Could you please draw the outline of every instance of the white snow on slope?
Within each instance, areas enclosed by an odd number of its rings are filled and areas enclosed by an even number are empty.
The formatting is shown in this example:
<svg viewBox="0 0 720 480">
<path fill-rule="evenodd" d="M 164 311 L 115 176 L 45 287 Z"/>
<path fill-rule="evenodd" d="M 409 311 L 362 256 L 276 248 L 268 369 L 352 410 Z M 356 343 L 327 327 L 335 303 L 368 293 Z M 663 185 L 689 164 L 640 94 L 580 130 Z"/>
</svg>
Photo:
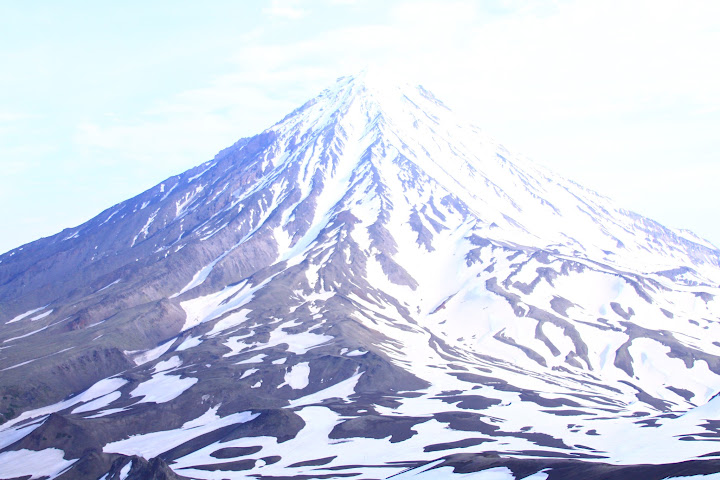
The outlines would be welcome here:
<svg viewBox="0 0 720 480">
<path fill-rule="evenodd" d="M 88 389 L 81 393 L 68 399 L 55 404 L 24 412 L 19 416 L 0 425 L 0 449 L 14 442 L 13 438 L 18 439 L 23 437 L 17 437 L 21 432 L 26 435 L 42 424 L 37 422 L 30 426 L 15 427 L 18 425 L 24 424 L 31 419 L 43 419 L 48 415 L 52 413 L 59 412 L 80 403 L 88 402 L 106 395 L 117 390 L 128 382 L 124 378 L 110 378 L 101 380 Z"/>
<path fill-rule="evenodd" d="M 103 291 L 119 283 L 119 282 L 123 279 L 119 278 L 118 279 L 103 287 L 96 291 L 96 293 L 102 292 Z"/>
<path fill-rule="evenodd" d="M 222 260 L 239 246 L 243 243 L 240 242 L 224 252 L 210 263 L 199 270 L 193 277 L 189 283 L 178 292 L 170 296 L 171 299 L 179 296 L 203 283 L 211 273 L 216 264 Z"/>
<path fill-rule="evenodd" d="M 229 286 L 218 292 L 179 303 L 186 313 L 186 321 L 182 329 L 184 331 L 202 323 L 214 320 L 233 310 L 239 311 L 242 306 L 252 300 L 254 293 L 270 281 L 272 277 L 257 285 L 251 286 L 245 281 L 233 286 Z M 213 336 L 221 331 L 243 322 L 244 318 L 239 317 L 235 320 L 230 320 L 226 317 L 217 323 L 208 336 Z"/>
<path fill-rule="evenodd" d="M 263 359 L 268 355 L 262 354 L 258 354 L 254 356 L 245 360 L 237 362 L 237 364 L 242 364 L 259 363 L 263 362 Z"/>
<path fill-rule="evenodd" d="M 360 373 L 357 373 L 351 377 L 327 388 L 294 400 L 289 400 L 290 407 L 300 407 L 320 403 L 327 399 L 336 398 L 347 400 L 351 395 L 355 393 L 355 388 L 360 378 L 364 372 Z"/>
<path fill-rule="evenodd" d="M 47 326 L 32 331 L 28 333 L 14 337 L 9 338 L 3 341 L 3 343 L 5 343 L 24 338 L 31 336 L 42 331 L 46 330 L 49 326 Z"/>
<path fill-rule="evenodd" d="M 331 335 L 317 334 L 310 332 L 301 332 L 294 334 L 286 332 L 283 328 L 288 328 L 298 325 L 293 321 L 282 324 L 273 330 L 267 343 L 253 343 L 248 351 L 259 350 L 274 347 L 280 345 L 287 345 L 287 351 L 301 356 L 310 350 L 326 343 L 333 339 Z"/>
<path fill-rule="evenodd" d="M 113 402 L 121 397 L 121 393 L 118 391 L 114 391 L 96 399 L 86 403 L 72 410 L 70 414 L 75 414 L 93 411 L 98 410 L 105 407 L 109 405 Z"/>
<path fill-rule="evenodd" d="M 497 467 L 477 472 L 467 473 L 453 473 L 454 467 L 436 467 L 444 461 L 440 460 L 427 465 L 412 469 L 408 471 L 392 477 L 393 480 L 399 480 L 418 479 L 425 480 L 458 479 L 487 480 L 515 480 L 516 478 L 507 467 Z M 524 479 L 541 480 L 547 478 L 546 473 L 544 477 L 535 475 L 528 477 Z"/>
<path fill-rule="evenodd" d="M 157 363 L 153 368 L 152 372 L 155 373 L 167 371 L 176 369 L 182 365 L 182 362 L 179 357 L 176 355 L 168 359 Z"/>
<path fill-rule="evenodd" d="M 150 403 L 148 402 L 163 403 L 168 402 L 178 397 L 191 387 L 198 382 L 198 378 L 188 377 L 183 378 L 178 375 L 168 375 L 163 372 L 154 375 L 151 379 L 140 384 L 133 390 L 129 393 L 133 397 L 144 397 L 137 403 Z"/>
<path fill-rule="evenodd" d="M 301 362 L 291 367 L 286 373 L 284 379 L 285 381 L 277 387 L 278 389 L 286 385 L 290 386 L 293 389 L 303 389 L 309 385 L 310 366 L 309 362 Z"/>
<path fill-rule="evenodd" d="M 112 409 L 103 410 L 97 413 L 92 415 L 86 416 L 86 418 L 98 418 L 110 415 L 117 413 L 123 412 L 128 410 L 128 408 L 110 408 Z"/>
<path fill-rule="evenodd" d="M 121 470 L 119 474 L 119 480 L 125 480 L 129 474 L 133 465 L 132 461 L 126 464 Z"/>
<path fill-rule="evenodd" d="M 54 309 L 50 309 L 49 311 L 41 313 L 41 314 L 34 316 L 31 317 L 31 321 L 36 321 L 46 317 L 53 313 Z"/>
<path fill-rule="evenodd" d="M 198 337 L 187 337 L 174 351 L 184 351 L 197 346 L 201 344 L 202 340 Z"/>
<path fill-rule="evenodd" d="M 45 477 L 55 478 L 60 473 L 74 464 L 76 460 L 64 460 L 64 451 L 57 449 L 50 448 L 37 451 L 24 449 L 0 453 L 0 478 L 10 478 L 23 477 L 29 475 L 31 479 L 37 479 Z"/>
<path fill-rule="evenodd" d="M 338 129 L 345 133 L 340 151 L 340 170 L 353 168 L 346 161 L 357 157 L 356 152 L 365 152 L 368 139 L 380 140 L 382 147 L 374 146 L 378 158 L 371 160 L 381 173 L 381 181 L 389 184 L 391 193 L 409 193 L 411 204 L 422 205 L 422 199 L 414 198 L 416 188 L 397 178 L 409 176 L 393 161 L 401 159 L 416 167 L 423 177 L 411 179 L 422 183 L 421 191 L 451 192 L 465 203 L 480 222 L 487 226 L 483 236 L 526 246 L 560 249 L 570 255 L 585 256 L 614 265 L 636 266 L 644 272 L 650 264 L 656 269 L 687 264 L 692 247 L 664 245 L 678 234 L 620 208 L 607 198 L 585 189 L 518 155 L 514 155 L 474 126 L 466 124 L 422 90 L 409 85 L 391 86 L 391 82 L 377 82 L 363 74 L 341 79 L 304 108 L 269 129 L 278 134 L 277 143 L 284 152 L 291 138 L 303 137 L 324 139 L 327 129 Z M 716 266 L 705 263 L 698 265 L 700 273 L 720 280 Z M 327 189 L 342 188 L 343 174 L 335 172 Z M 312 222 L 314 228 L 323 224 L 317 220 L 327 211 L 321 204 Z M 705 248 L 713 247 L 686 234 L 685 239 Z M 305 160 L 311 172 L 318 168 L 314 156 Z M 292 154 L 284 162 L 298 160 Z M 327 198 L 335 197 L 323 191 Z"/>
<path fill-rule="evenodd" d="M 240 378 L 241 380 L 248 377 L 253 374 L 260 370 L 258 369 L 252 368 L 243 372 L 243 373 Z"/>
<path fill-rule="evenodd" d="M 172 339 L 154 348 L 138 354 L 137 352 L 123 352 L 127 355 L 131 355 L 135 364 L 139 366 L 152 361 L 160 357 L 169 350 L 173 343 L 174 343 L 175 339 Z"/>
<path fill-rule="evenodd" d="M 715 474 L 699 475 L 688 476 L 676 477 L 669 477 L 665 480 L 720 480 L 720 473 L 713 473 Z"/>
<path fill-rule="evenodd" d="M 248 412 L 241 412 L 222 417 L 217 416 L 218 405 L 210 409 L 200 417 L 185 423 L 181 428 L 155 432 L 142 435 L 134 435 L 129 438 L 107 444 L 102 448 L 105 453 L 121 453 L 127 455 L 138 455 L 147 458 L 152 458 L 198 436 L 232 424 L 243 423 L 253 420 L 261 414 Z"/>
<path fill-rule="evenodd" d="M 159 210 L 157 209 L 149 216 L 145 224 L 138 233 L 134 237 L 130 246 L 132 249 L 136 243 L 141 234 L 145 236 L 142 238 L 147 238 L 149 232 L 148 230 L 150 226 L 154 221 Z"/>
<path fill-rule="evenodd" d="M 19 321 L 29 316 L 46 308 L 47 308 L 48 305 L 45 306 L 30 310 L 18 315 L 10 320 L 5 323 L 7 324 L 11 324 Z"/>
</svg>

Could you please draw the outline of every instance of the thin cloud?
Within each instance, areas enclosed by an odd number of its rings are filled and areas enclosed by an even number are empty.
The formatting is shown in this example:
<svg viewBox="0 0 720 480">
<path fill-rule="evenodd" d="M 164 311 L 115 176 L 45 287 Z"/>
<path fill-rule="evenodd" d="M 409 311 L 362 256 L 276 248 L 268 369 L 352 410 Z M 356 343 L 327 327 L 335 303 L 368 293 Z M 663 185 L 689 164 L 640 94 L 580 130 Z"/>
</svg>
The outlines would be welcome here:
<svg viewBox="0 0 720 480">
<path fill-rule="evenodd" d="M 23 120 L 28 120 L 41 118 L 40 115 L 26 113 L 14 112 L 6 112 L 0 111 L 0 123 L 6 123 L 15 122 Z"/>
<path fill-rule="evenodd" d="M 294 20 L 302 18 L 306 15 L 306 11 L 298 7 L 298 2 L 293 0 L 272 0 L 270 7 L 263 9 L 264 13 L 272 17 L 276 17 Z"/>
</svg>

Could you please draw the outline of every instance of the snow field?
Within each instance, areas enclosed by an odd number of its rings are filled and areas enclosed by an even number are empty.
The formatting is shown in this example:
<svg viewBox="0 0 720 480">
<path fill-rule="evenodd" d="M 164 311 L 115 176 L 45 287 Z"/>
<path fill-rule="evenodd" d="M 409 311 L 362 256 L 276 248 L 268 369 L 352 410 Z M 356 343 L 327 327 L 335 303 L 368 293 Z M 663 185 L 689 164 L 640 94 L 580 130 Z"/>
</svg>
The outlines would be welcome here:
<svg viewBox="0 0 720 480">
<path fill-rule="evenodd" d="M 224 356 L 228 356 L 236 355 L 241 352 L 248 352 L 261 350 L 285 344 L 287 351 L 301 356 L 310 350 L 326 343 L 334 338 L 331 336 L 306 332 L 302 332 L 295 334 L 288 333 L 283 329 L 300 325 L 294 321 L 290 321 L 280 325 L 270 333 L 270 337 L 267 343 L 259 343 L 255 342 L 247 344 L 242 341 L 242 337 L 232 337 L 223 344 L 232 350 Z"/>
<path fill-rule="evenodd" d="M 168 402 L 178 397 L 196 383 L 199 379 L 192 377 L 187 377 L 183 378 L 178 375 L 169 375 L 164 372 L 160 372 L 155 374 L 148 380 L 139 384 L 135 389 L 130 392 L 130 397 L 144 397 L 136 403 L 150 403 L 148 402 L 163 403 Z"/>
<path fill-rule="evenodd" d="M 670 348 L 654 340 L 646 338 L 639 338 L 632 341 L 629 351 L 633 358 L 633 366 L 636 377 L 643 379 L 643 389 L 653 396 L 679 404 L 685 404 L 685 399 L 664 387 L 671 386 L 679 387 L 691 391 L 695 396 L 690 400 L 697 405 L 703 405 L 718 391 L 710 386 L 720 384 L 720 377 L 709 370 L 707 362 L 700 360 L 695 362 L 692 368 L 688 369 L 682 359 L 669 357 Z"/>
<path fill-rule="evenodd" d="M 10 478 L 23 477 L 29 475 L 31 479 L 38 479 L 46 477 L 54 478 L 62 472 L 74 464 L 76 460 L 64 460 L 64 451 L 53 448 L 49 448 L 40 451 L 36 451 L 24 449 L 0 453 L 0 477 L 5 478 Z"/>
<path fill-rule="evenodd" d="M 248 422 L 256 418 L 259 414 L 248 412 L 241 412 L 232 414 L 225 417 L 218 417 L 217 412 L 219 406 L 211 408 L 201 416 L 184 424 L 180 428 L 139 435 L 133 435 L 126 439 L 106 444 L 102 450 L 107 453 L 117 453 L 142 456 L 149 459 L 186 442 L 196 437 L 229 425 Z"/>
</svg>

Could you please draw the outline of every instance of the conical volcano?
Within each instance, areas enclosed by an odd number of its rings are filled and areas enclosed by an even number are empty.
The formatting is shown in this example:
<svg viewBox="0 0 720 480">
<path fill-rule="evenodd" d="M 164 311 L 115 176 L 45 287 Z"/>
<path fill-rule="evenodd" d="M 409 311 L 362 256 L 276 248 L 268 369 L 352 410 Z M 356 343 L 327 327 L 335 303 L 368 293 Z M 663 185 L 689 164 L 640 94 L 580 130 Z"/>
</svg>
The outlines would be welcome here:
<svg viewBox="0 0 720 480">
<path fill-rule="evenodd" d="M 364 73 L 339 80 L 260 135 L 240 140 L 206 162 L 104 212 L 84 224 L 0 255 L 0 478 L 296 478 L 452 478 L 470 473 L 489 478 L 665 478 L 720 472 L 717 443 L 720 376 L 720 250 L 690 232 L 667 228 L 505 149 L 477 127 L 465 123 L 427 90 Z"/>
</svg>

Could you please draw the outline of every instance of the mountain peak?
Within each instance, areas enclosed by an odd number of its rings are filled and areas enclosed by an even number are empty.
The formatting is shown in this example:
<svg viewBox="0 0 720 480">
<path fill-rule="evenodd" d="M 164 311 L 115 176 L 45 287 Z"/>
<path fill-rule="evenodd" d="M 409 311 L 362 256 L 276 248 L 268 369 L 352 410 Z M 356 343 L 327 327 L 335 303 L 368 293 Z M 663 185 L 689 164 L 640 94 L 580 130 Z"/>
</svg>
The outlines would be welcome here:
<svg viewBox="0 0 720 480">
<path fill-rule="evenodd" d="M 368 66 L 353 75 L 345 77 L 340 77 L 339 82 L 344 82 L 353 86 L 363 88 L 372 92 L 389 92 L 403 90 L 413 89 L 414 85 L 400 74 L 389 70 L 374 66 Z"/>
<path fill-rule="evenodd" d="M 371 131 L 383 130 L 382 136 L 394 135 L 398 138 L 416 134 L 430 123 L 436 125 L 443 122 L 449 125 L 457 125 L 458 121 L 453 116 L 449 109 L 433 95 L 422 87 L 403 80 L 397 75 L 386 72 L 376 68 L 369 68 L 352 75 L 338 78 L 335 83 L 286 117 L 271 129 L 279 134 L 297 136 L 299 131 L 304 131 L 303 135 L 316 135 L 327 128 L 338 127 L 346 132 L 355 131 L 359 134 L 366 135 Z"/>
<path fill-rule="evenodd" d="M 483 236 L 531 248 L 551 248 L 569 255 L 581 254 L 589 259 L 613 265 L 634 264 L 639 271 L 666 270 L 678 262 L 690 261 L 703 271 L 705 264 L 718 265 L 718 251 L 644 218 L 621 209 L 611 201 L 509 151 L 472 125 L 465 123 L 425 88 L 400 81 L 397 76 L 370 68 L 352 76 L 343 77 L 274 127 L 285 161 L 301 158 L 308 162 L 305 170 L 321 172 L 325 184 L 332 183 L 338 191 L 345 191 L 353 185 L 347 182 L 354 175 L 373 173 L 372 184 L 386 192 L 393 183 L 405 192 L 401 202 L 425 202 L 449 196 L 456 199 L 467 213 L 461 222 L 473 219 Z M 308 148 L 313 152 L 326 152 L 315 160 L 305 155 Z M 310 141 L 300 148 L 297 142 L 301 137 Z M 660 247 L 658 242 L 670 242 L 674 247 Z M 347 179 L 336 176 L 338 171 L 346 171 Z M 716 276 L 713 266 L 707 275 Z"/>
<path fill-rule="evenodd" d="M 433 104 L 448 109 L 421 85 L 416 85 L 397 74 L 375 67 L 367 67 L 353 75 L 339 77 L 332 86 L 328 87 L 316 97 L 307 102 L 299 111 L 306 107 L 316 104 L 324 111 L 345 110 L 354 102 L 360 103 L 363 110 L 367 112 L 376 112 L 381 109 L 387 115 L 397 114 L 410 108 L 419 109 L 431 109 L 435 107 L 425 104 L 428 100 Z"/>
</svg>

